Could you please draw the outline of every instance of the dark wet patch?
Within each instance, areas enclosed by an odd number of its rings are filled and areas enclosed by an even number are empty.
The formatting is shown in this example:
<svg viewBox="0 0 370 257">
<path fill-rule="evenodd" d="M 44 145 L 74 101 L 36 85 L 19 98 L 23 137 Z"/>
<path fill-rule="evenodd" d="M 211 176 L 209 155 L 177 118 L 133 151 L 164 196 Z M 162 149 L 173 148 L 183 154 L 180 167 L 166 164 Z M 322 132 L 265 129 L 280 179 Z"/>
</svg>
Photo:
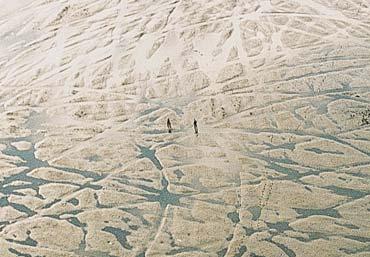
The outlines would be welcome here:
<svg viewBox="0 0 370 257">
<path fill-rule="evenodd" d="M 286 143 L 278 145 L 273 145 L 269 143 L 264 143 L 270 147 L 269 151 L 270 150 L 281 149 L 294 150 L 295 148 L 296 143 L 292 142 L 293 143 Z"/>
<path fill-rule="evenodd" d="M 28 216 L 32 216 L 36 214 L 36 212 L 35 212 L 26 206 L 21 204 L 13 203 L 10 202 L 9 205 L 15 209 L 20 212 L 26 213 Z"/>
<path fill-rule="evenodd" d="M 355 146 L 344 140 L 340 139 L 337 137 L 333 135 L 328 134 L 324 134 L 320 137 L 333 141 L 342 145 L 346 145 L 349 146 L 354 149 L 368 156 L 370 156 L 370 153 Z"/>
<path fill-rule="evenodd" d="M 256 232 L 258 232 L 252 228 L 250 228 L 243 226 L 244 232 L 245 230 L 245 235 L 248 236 L 250 236 Z"/>
<path fill-rule="evenodd" d="M 108 226 L 103 228 L 102 231 L 110 233 L 114 235 L 119 243 L 120 243 L 122 247 L 129 250 L 133 249 L 133 247 L 129 244 L 127 240 L 127 236 L 131 234 L 130 232 L 113 227 Z"/>
<path fill-rule="evenodd" d="M 232 212 L 231 212 L 227 214 L 227 216 L 234 224 L 235 222 L 235 224 L 240 222 L 239 213 L 236 211 Z"/>
<path fill-rule="evenodd" d="M 40 160 L 35 157 L 35 150 L 34 145 L 28 150 L 21 151 L 19 150 L 15 147 L 10 144 L 10 142 L 6 142 L 6 147 L 2 152 L 6 155 L 11 156 L 18 157 L 22 160 L 14 164 L 18 167 L 23 167 L 25 166 L 31 169 L 50 166 L 47 162 Z"/>
<path fill-rule="evenodd" d="M 339 248 L 339 250 L 349 255 L 353 255 L 357 254 L 364 253 L 370 254 L 370 244 L 367 244 L 366 246 L 358 248 Z"/>
<path fill-rule="evenodd" d="M 357 230 L 361 228 L 357 226 L 352 224 L 346 223 L 343 224 L 343 223 L 334 222 L 335 225 L 336 223 L 336 225 L 344 227 L 350 229 L 355 229 Z"/>
<path fill-rule="evenodd" d="M 357 241 L 364 243 L 369 243 L 370 241 L 370 237 L 364 237 L 356 236 L 348 235 L 344 235 L 345 238 Z"/>
<path fill-rule="evenodd" d="M 305 218 L 307 217 L 316 215 L 325 216 L 336 218 L 342 218 L 342 217 L 337 210 L 332 208 L 322 209 L 310 209 L 292 208 L 300 215 L 299 218 Z"/>
<path fill-rule="evenodd" d="M 71 205 L 78 206 L 79 204 L 79 200 L 76 198 L 72 198 L 66 202 L 73 204 Z"/>
<path fill-rule="evenodd" d="M 218 257 L 224 257 L 226 254 L 228 249 L 227 248 L 223 248 L 223 249 L 219 251 L 216 253 Z"/>
<path fill-rule="evenodd" d="M 257 221 L 260 218 L 262 209 L 261 208 L 260 206 L 254 206 L 249 208 L 248 207 L 248 211 L 252 214 L 252 219 L 253 221 Z"/>
<path fill-rule="evenodd" d="M 85 223 L 81 223 L 79 219 L 75 217 L 70 217 L 66 219 L 68 220 L 67 221 L 71 223 L 71 224 L 76 226 L 80 228 L 84 228 L 88 225 Z"/>
<path fill-rule="evenodd" d="M 302 242 L 311 242 L 320 239 L 329 240 L 329 236 L 323 233 L 317 232 L 306 232 L 305 234 L 309 235 L 308 236 L 308 238 L 302 237 L 293 237 L 296 239 Z"/>
<path fill-rule="evenodd" d="M 151 183 L 154 181 L 152 179 L 140 178 L 138 180 Z"/>
<path fill-rule="evenodd" d="M 22 241 L 10 239 L 6 239 L 6 241 L 13 243 L 16 243 L 17 244 L 29 246 L 36 247 L 38 243 L 34 240 L 28 235 L 29 236 L 25 239 L 27 240 Z"/>
<path fill-rule="evenodd" d="M 126 223 L 130 222 L 131 220 L 131 219 L 127 217 L 123 217 L 122 220 Z"/>
<path fill-rule="evenodd" d="M 275 160 L 275 158 L 272 160 L 278 163 L 280 163 L 292 165 L 299 165 L 299 163 L 288 158 L 276 158 Z"/>
<path fill-rule="evenodd" d="M 161 190 L 160 190 L 156 188 L 145 185 L 137 185 L 137 187 L 147 192 L 152 193 L 159 194 Z"/>
<path fill-rule="evenodd" d="M 25 171 L 21 172 L 5 178 L 1 183 L 0 181 L 0 192 L 1 192 L 8 195 L 15 193 L 17 193 L 15 191 L 23 189 L 27 189 L 31 188 L 37 192 L 39 191 L 39 187 L 47 183 L 45 180 L 31 177 L 27 175 L 28 171 Z M 22 182 L 21 184 L 15 185 L 10 184 L 15 182 Z M 37 194 L 38 197 L 42 199 L 41 195 Z"/>
<path fill-rule="evenodd" d="M 276 171 L 279 173 L 286 175 L 285 179 L 292 180 L 298 180 L 302 175 L 297 171 L 290 168 L 287 168 L 280 165 L 276 163 L 272 162 L 270 162 L 268 166 L 265 167 Z"/>
<path fill-rule="evenodd" d="M 152 192 L 156 194 L 146 194 L 142 195 L 142 196 L 147 198 L 148 201 L 155 202 L 159 202 L 162 209 L 166 208 L 168 204 L 177 206 L 181 205 L 179 201 L 182 196 L 182 195 L 172 193 L 168 191 L 168 186 L 169 184 L 166 178 L 163 176 L 161 180 L 161 183 L 163 187 L 162 190 L 157 190 L 154 192 Z"/>
<path fill-rule="evenodd" d="M 289 226 L 289 222 L 277 222 L 275 223 L 266 223 L 269 228 L 272 229 L 274 229 L 279 232 L 277 233 L 282 233 L 289 230 L 294 230 Z"/>
<path fill-rule="evenodd" d="M 100 156 L 95 154 L 95 155 L 90 156 L 86 158 L 89 162 L 96 162 L 104 160 L 100 157 Z"/>
<path fill-rule="evenodd" d="M 2 221 L 4 222 L 0 222 L 0 232 L 2 232 L 5 227 L 11 223 L 8 221 Z"/>
<path fill-rule="evenodd" d="M 150 148 L 138 145 L 137 146 L 141 153 L 138 157 L 139 158 L 147 158 L 155 165 L 157 169 L 162 170 L 163 168 L 163 167 L 158 159 L 155 155 L 155 150 L 151 150 Z"/>
<path fill-rule="evenodd" d="M 79 190 L 81 190 L 87 188 L 95 190 L 100 190 L 104 187 L 100 185 L 91 184 L 90 182 L 88 183 L 87 183 L 81 186 Z"/>
<path fill-rule="evenodd" d="M 329 154 L 340 155 L 344 155 L 344 153 L 343 152 L 335 151 L 324 150 L 317 148 L 308 148 L 304 149 L 304 150 L 316 153 L 317 154 Z"/>
<path fill-rule="evenodd" d="M 247 251 L 247 247 L 243 245 L 244 246 L 242 246 L 238 249 L 238 253 L 233 256 L 235 257 L 242 257 L 245 252 Z"/>
<path fill-rule="evenodd" d="M 182 180 L 181 179 L 185 174 L 180 170 L 178 169 L 174 171 L 174 173 L 177 177 L 178 180 Z"/>
<path fill-rule="evenodd" d="M 121 210 L 135 216 L 135 217 L 139 218 L 144 226 L 149 226 L 151 223 L 147 220 L 144 218 L 143 214 L 142 214 L 140 209 L 135 207 L 136 208 L 119 208 L 119 210 Z M 124 221 L 127 223 L 129 220 L 129 218 L 123 218 L 123 222 Z"/>
<path fill-rule="evenodd" d="M 79 245 L 78 252 L 86 252 L 86 242 L 87 232 L 85 226 L 81 227 L 82 230 L 84 235 L 83 234 L 83 239 L 81 241 Z M 79 220 L 78 222 L 80 222 Z"/>
<path fill-rule="evenodd" d="M 9 252 L 10 252 L 18 256 L 19 257 L 32 257 L 32 255 L 24 253 L 18 251 L 13 248 L 8 248 Z"/>
<path fill-rule="evenodd" d="M 33 144 L 30 150 L 23 151 L 19 151 L 9 143 L 17 140 L 11 139 L 1 141 L 6 144 L 6 148 L 2 151 L 5 155 L 17 157 L 21 160 L 15 163 L 16 166 L 25 168 L 27 169 L 18 173 L 5 178 L 0 183 L 0 192 L 7 195 L 12 194 L 17 194 L 16 190 L 27 189 L 34 189 L 37 193 L 36 198 L 44 199 L 39 193 L 39 187 L 48 183 L 50 183 L 50 181 L 30 176 L 27 174 L 32 170 L 37 168 L 48 167 L 58 169 L 68 173 L 72 173 L 84 176 L 86 178 L 92 178 L 94 181 L 102 179 L 105 175 L 100 175 L 94 172 L 81 170 L 72 168 L 57 167 L 48 164 L 48 162 L 40 160 L 35 156 L 35 149 Z M 87 184 L 82 187 L 88 187 L 101 188 L 101 186 L 97 186 L 89 184 Z M 12 185 L 13 182 L 23 182 L 17 185 Z M 72 181 L 70 184 L 74 184 Z"/>
<path fill-rule="evenodd" d="M 266 257 L 264 256 L 258 255 L 254 253 L 252 253 L 251 252 L 250 257 Z"/>
<path fill-rule="evenodd" d="M 55 200 L 49 203 L 42 207 L 42 209 L 47 209 L 51 207 L 57 203 L 61 201 L 61 199 L 55 199 Z"/>
<path fill-rule="evenodd" d="M 95 172 L 83 170 L 73 168 L 65 167 L 54 166 L 50 166 L 50 167 L 61 170 L 67 172 L 75 174 L 81 175 L 86 178 L 90 178 L 94 181 L 100 180 L 106 177 L 108 175 L 100 174 Z"/>
<path fill-rule="evenodd" d="M 362 198 L 369 194 L 369 192 L 365 192 L 353 189 L 343 188 L 335 186 L 325 186 L 327 187 L 323 187 L 332 191 L 336 194 L 343 196 L 346 196 L 351 198 L 356 199 Z"/>
<path fill-rule="evenodd" d="M 4 207 L 9 205 L 8 198 L 9 197 L 5 196 L 1 198 L 0 199 L 0 207 Z"/>
<path fill-rule="evenodd" d="M 281 244 L 271 240 L 267 240 L 270 242 L 274 244 L 278 247 L 289 257 L 296 257 L 296 255 L 294 251 L 293 251 L 283 244 Z"/>
<path fill-rule="evenodd" d="M 170 251 L 166 253 L 166 255 L 171 256 L 182 253 L 191 252 L 195 252 L 199 251 L 199 249 L 194 247 L 182 247 L 180 248 L 179 248 L 171 250 Z"/>
</svg>

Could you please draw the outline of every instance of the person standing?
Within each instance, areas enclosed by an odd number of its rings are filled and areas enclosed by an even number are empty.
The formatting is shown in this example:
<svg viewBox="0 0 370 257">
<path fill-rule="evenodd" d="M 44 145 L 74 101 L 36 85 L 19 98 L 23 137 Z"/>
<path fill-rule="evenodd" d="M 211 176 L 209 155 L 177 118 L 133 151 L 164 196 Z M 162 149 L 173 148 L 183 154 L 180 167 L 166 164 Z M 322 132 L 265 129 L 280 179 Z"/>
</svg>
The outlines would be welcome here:
<svg viewBox="0 0 370 257">
<path fill-rule="evenodd" d="M 198 120 L 194 119 L 193 124 L 195 134 L 198 136 L 198 130 L 197 121 Z"/>
<path fill-rule="evenodd" d="M 171 133 L 172 131 L 172 126 L 169 118 L 168 117 L 167 122 L 168 133 Z"/>
</svg>

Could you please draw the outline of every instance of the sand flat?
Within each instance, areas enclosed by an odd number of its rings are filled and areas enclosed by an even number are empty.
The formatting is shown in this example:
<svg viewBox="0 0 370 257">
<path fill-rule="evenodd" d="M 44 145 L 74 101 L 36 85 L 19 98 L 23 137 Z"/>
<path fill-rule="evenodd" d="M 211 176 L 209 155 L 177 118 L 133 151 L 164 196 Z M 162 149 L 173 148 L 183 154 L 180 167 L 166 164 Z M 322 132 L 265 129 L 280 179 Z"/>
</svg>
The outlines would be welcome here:
<svg viewBox="0 0 370 257">
<path fill-rule="evenodd" d="M 0 0 L 0 233 L 0 255 L 5 257 L 28 256 L 66 257 L 171 256 L 254 257 L 369 256 L 370 226 L 369 222 L 370 194 L 370 4 L 364 0 L 259 1 L 255 0 L 130 1 L 98 0 L 70 1 L 42 0 L 13 2 Z M 166 120 L 171 119 L 173 132 L 167 133 Z M 198 121 L 199 135 L 194 134 L 193 119 Z"/>
</svg>

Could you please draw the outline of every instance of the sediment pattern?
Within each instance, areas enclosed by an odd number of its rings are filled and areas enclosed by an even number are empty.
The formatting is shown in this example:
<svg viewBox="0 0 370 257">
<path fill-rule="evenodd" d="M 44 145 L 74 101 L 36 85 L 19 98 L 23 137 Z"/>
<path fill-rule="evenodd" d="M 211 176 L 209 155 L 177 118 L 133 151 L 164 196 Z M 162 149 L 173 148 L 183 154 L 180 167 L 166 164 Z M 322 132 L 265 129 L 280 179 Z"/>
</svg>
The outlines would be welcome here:
<svg viewBox="0 0 370 257">
<path fill-rule="evenodd" d="M 70 1 L 37 0 L 0 12 L 0 256 L 101 257 L 126 256 L 272 257 L 317 256 L 365 257 L 370 255 L 370 4 L 364 0 L 275 0 L 267 1 L 245 0 L 203 0 L 149 1 L 98 0 Z M 198 119 L 199 135 L 194 135 L 192 124 L 194 118 Z M 167 134 L 166 121 L 170 117 L 174 132 Z"/>
</svg>

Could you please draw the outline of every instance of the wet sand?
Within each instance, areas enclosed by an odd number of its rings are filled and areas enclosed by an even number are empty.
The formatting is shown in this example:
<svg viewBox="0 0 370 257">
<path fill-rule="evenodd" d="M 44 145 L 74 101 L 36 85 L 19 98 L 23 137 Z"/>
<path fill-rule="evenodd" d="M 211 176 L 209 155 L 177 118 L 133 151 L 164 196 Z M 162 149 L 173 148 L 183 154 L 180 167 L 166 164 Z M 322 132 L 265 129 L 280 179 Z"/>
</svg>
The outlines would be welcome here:
<svg viewBox="0 0 370 257">
<path fill-rule="evenodd" d="M 268 257 L 325 257 L 364 257 L 370 255 L 370 28 L 370 4 L 360 0 L 257 1 L 253 0 L 179 1 L 114 1 L 110 0 L 5 2 L 0 0 L 4 7 L 0 14 L 0 256 L 95 257 L 131 256 Z M 193 119 L 198 123 L 199 135 L 194 134 Z M 172 133 L 168 133 L 166 120 L 171 119 Z"/>
</svg>

